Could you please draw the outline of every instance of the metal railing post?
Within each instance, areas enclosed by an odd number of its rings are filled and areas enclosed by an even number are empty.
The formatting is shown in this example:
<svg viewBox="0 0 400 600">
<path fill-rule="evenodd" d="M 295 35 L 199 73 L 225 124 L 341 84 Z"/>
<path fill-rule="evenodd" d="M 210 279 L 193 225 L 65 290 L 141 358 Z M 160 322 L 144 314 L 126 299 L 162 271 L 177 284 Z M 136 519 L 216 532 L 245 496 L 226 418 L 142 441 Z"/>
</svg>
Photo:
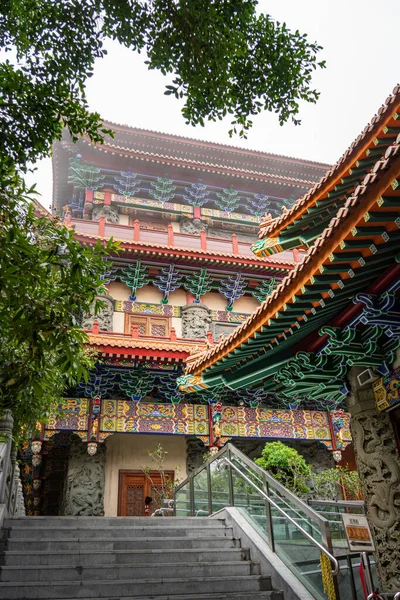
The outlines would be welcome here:
<svg viewBox="0 0 400 600">
<path fill-rule="evenodd" d="M 208 510 L 210 516 L 212 513 L 212 505 L 211 484 L 211 473 L 210 464 L 207 464 L 207 490 Z"/>
<path fill-rule="evenodd" d="M 195 516 L 194 494 L 194 480 L 193 476 L 190 476 L 189 483 L 190 504 L 190 514 L 191 516 Z"/>
<path fill-rule="evenodd" d="M 266 521 L 266 525 L 269 542 L 272 551 L 275 552 L 274 532 L 273 531 L 272 516 L 271 505 L 265 498 L 264 503 L 265 503 Z M 268 483 L 267 478 L 263 475 L 263 483 L 265 490 L 266 494 L 270 497 L 270 492 Z"/>
<path fill-rule="evenodd" d="M 234 496 L 233 477 L 232 470 L 230 465 L 228 462 L 228 482 L 229 498 L 229 502 L 230 506 L 234 506 Z M 231 459 L 231 455 L 229 447 L 227 451 L 228 458 L 229 462 Z"/>
<path fill-rule="evenodd" d="M 361 557 L 361 560 L 364 572 L 366 585 L 367 589 L 367 594 L 373 593 L 374 591 L 374 587 L 371 569 L 368 555 L 365 551 L 360 553 Z"/>
</svg>

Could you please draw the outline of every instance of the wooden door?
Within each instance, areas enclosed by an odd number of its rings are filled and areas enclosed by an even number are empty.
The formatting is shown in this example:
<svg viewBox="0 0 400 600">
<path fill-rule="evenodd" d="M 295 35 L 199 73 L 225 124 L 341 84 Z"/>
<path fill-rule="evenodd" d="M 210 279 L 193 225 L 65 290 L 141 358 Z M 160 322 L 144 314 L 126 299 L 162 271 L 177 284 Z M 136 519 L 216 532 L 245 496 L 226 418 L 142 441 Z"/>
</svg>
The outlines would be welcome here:
<svg viewBox="0 0 400 600">
<path fill-rule="evenodd" d="M 161 475 L 158 471 L 150 472 L 148 478 L 142 471 L 120 470 L 119 475 L 118 510 L 118 516 L 150 516 L 154 511 L 162 506 L 161 489 L 162 491 L 162 480 Z M 174 471 L 168 471 L 164 475 L 173 481 L 174 476 Z M 146 506 L 145 499 L 151 497 L 152 501 Z"/>
</svg>

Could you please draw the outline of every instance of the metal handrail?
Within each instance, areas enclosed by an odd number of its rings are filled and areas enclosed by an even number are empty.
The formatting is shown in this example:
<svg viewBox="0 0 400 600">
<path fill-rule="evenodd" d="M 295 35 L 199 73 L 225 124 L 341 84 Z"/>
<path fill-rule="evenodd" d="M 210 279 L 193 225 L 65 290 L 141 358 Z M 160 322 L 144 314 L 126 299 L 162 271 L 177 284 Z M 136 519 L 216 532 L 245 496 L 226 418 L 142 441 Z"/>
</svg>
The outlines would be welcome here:
<svg viewBox="0 0 400 600">
<path fill-rule="evenodd" d="M 319 524 L 323 540 L 328 548 L 332 548 L 332 544 L 329 521 L 296 496 L 286 488 L 270 474 L 257 465 L 231 444 L 227 444 L 210 460 L 205 464 L 198 468 L 174 490 L 176 495 L 180 489 L 189 484 L 191 503 L 193 502 L 193 480 L 199 473 L 206 469 L 214 462 L 218 460 L 223 460 L 228 462 L 229 466 L 239 473 L 264 499 L 268 504 L 276 509 L 304 535 L 311 543 L 319 548 L 330 560 L 334 567 L 332 571 L 333 575 L 337 575 L 340 569 L 340 565 L 336 559 L 327 548 L 318 542 L 293 519 L 260 488 L 238 468 L 224 455 L 231 453 L 235 455 L 250 468 L 251 472 L 256 472 L 260 477 L 261 480 L 269 485 L 282 496 L 287 499 L 299 509 L 305 513 L 313 521 Z"/>
<path fill-rule="evenodd" d="M 262 490 L 255 484 L 243 473 L 227 458 L 222 459 L 232 467 L 236 472 L 240 474 L 242 478 L 258 492 L 262 497 L 285 517 L 285 519 L 292 523 L 303 535 L 323 552 L 330 560 L 334 564 L 334 568 L 332 571 L 333 575 L 337 575 L 339 573 L 340 567 L 338 562 L 335 557 L 328 552 L 325 547 L 316 540 L 282 509 Z"/>
<path fill-rule="evenodd" d="M 281 497 L 280 499 L 288 510 L 293 512 L 297 515 L 300 520 L 304 520 L 306 518 L 302 514 L 297 511 L 299 510 L 303 510 L 303 506 L 300 506 L 293 508 L 285 496 L 281 491 Z M 257 465 L 251 461 L 249 461 L 248 470 L 254 472 L 253 465 L 257 467 L 257 469 L 261 471 L 263 475 L 264 480 L 265 474 L 270 475 L 262 469 Z M 309 523 L 310 527 L 318 532 L 318 528 L 315 527 L 313 523 Z M 294 494 L 290 500 L 293 504 L 295 498 L 296 501 L 299 500 Z M 282 487 L 284 491 L 290 493 L 288 489 L 283 486 Z M 314 515 L 307 515 L 313 520 L 314 520 Z M 240 458 L 243 462 L 243 458 L 246 458 L 246 464 L 248 459 L 244 456 Z M 271 476 L 274 482 L 279 483 L 276 479 Z M 232 451 L 232 447 L 230 450 Z"/>
<path fill-rule="evenodd" d="M 309 499 L 308 502 L 309 505 L 333 506 L 337 506 L 347 508 L 365 508 L 365 503 L 361 500 L 327 500 Z"/>
</svg>

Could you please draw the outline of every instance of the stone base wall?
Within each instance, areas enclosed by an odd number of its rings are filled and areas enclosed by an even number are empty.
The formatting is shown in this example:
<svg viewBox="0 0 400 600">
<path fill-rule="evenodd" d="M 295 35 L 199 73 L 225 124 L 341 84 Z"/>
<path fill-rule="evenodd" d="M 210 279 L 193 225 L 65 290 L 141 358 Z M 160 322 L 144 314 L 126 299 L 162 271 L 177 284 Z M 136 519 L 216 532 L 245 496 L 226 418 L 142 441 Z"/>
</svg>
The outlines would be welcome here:
<svg viewBox="0 0 400 600">
<path fill-rule="evenodd" d="M 73 440 L 70 447 L 68 465 L 64 486 L 64 497 L 61 506 L 60 514 L 67 516 L 104 516 L 104 495 L 106 450 L 104 444 L 99 444 L 97 452 L 94 456 L 90 456 L 87 452 L 87 446 L 79 440 Z"/>
</svg>

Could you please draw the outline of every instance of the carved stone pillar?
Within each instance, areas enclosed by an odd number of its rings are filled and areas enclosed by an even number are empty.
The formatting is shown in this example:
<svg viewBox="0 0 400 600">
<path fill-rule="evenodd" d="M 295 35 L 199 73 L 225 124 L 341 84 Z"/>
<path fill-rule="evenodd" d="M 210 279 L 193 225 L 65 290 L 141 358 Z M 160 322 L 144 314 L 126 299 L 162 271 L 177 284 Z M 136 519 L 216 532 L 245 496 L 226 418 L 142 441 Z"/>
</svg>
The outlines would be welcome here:
<svg viewBox="0 0 400 600">
<path fill-rule="evenodd" d="M 194 437 L 186 438 L 186 444 L 187 448 L 186 453 L 186 470 L 188 476 L 194 471 L 198 468 L 204 464 L 203 457 L 208 450 L 204 444 L 200 439 Z"/>
<path fill-rule="evenodd" d="M 99 444 L 97 452 L 94 456 L 90 456 L 87 452 L 87 445 L 79 440 L 73 440 L 70 448 L 68 466 L 65 483 L 64 494 L 61 510 L 61 514 L 67 516 L 104 516 L 104 495 L 105 473 L 106 449 L 104 444 Z"/>
<path fill-rule="evenodd" d="M 83 329 L 92 329 L 94 320 L 98 321 L 100 331 L 113 331 L 113 322 L 114 302 L 113 298 L 109 295 L 100 295 L 95 298 L 101 301 L 104 305 L 99 311 L 97 315 L 94 314 L 94 304 L 90 314 L 84 316 L 82 324 Z"/>
<path fill-rule="evenodd" d="M 212 321 L 210 309 L 207 306 L 199 304 L 189 304 L 182 307 L 181 311 L 182 319 L 182 337 L 185 338 L 204 339 L 211 326 Z"/>
<path fill-rule="evenodd" d="M 352 388 L 352 393 L 348 400 L 348 405 L 351 416 L 351 429 L 357 465 L 366 506 L 366 511 L 376 548 L 375 559 L 382 592 L 394 592 L 400 590 L 400 464 L 393 427 L 388 413 L 377 411 L 371 383 L 360 387 L 356 377 L 361 368 L 352 368 L 349 377 Z"/>
<path fill-rule="evenodd" d="M 11 457 L 12 439 L 13 423 L 14 423 L 11 411 L 9 409 L 5 409 L 1 415 L 0 413 L 0 444 L 3 444 L 7 445 L 7 449 L 1 460 L 0 458 L 0 504 L 4 503 L 5 499 L 7 478 L 9 471 Z"/>
</svg>

